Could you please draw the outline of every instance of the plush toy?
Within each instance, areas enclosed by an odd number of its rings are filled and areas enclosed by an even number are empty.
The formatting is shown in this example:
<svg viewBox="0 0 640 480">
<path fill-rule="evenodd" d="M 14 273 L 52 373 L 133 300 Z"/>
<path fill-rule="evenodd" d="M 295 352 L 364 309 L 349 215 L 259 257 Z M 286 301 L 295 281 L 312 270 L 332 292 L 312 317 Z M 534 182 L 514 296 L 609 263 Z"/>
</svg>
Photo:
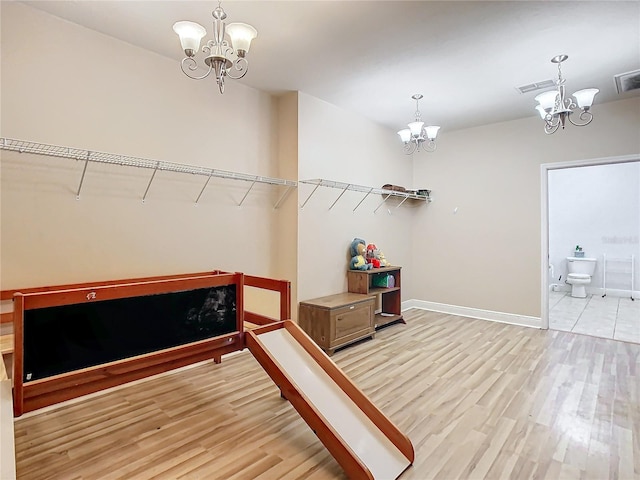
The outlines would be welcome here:
<svg viewBox="0 0 640 480">
<path fill-rule="evenodd" d="M 355 237 L 351 243 L 350 252 L 352 257 L 350 263 L 350 269 L 355 270 L 368 270 L 372 268 L 372 265 L 366 262 L 365 258 L 366 248 L 366 242 L 363 240 Z"/>
<path fill-rule="evenodd" d="M 391 264 L 390 262 L 386 260 L 384 253 L 380 250 L 377 250 L 377 257 L 376 257 L 379 261 L 380 262 L 380 266 L 383 267 L 391 266 Z"/>
<path fill-rule="evenodd" d="M 378 268 L 381 266 L 380 261 L 377 257 L 378 252 L 377 247 L 373 244 L 369 244 L 368 246 L 367 244 L 366 257 L 366 261 L 374 267 L 372 268 Z"/>
<path fill-rule="evenodd" d="M 387 261 L 383 252 L 377 248 L 376 244 L 369 244 L 367 247 L 367 262 L 372 264 L 376 268 L 391 266 L 390 262 Z"/>
</svg>

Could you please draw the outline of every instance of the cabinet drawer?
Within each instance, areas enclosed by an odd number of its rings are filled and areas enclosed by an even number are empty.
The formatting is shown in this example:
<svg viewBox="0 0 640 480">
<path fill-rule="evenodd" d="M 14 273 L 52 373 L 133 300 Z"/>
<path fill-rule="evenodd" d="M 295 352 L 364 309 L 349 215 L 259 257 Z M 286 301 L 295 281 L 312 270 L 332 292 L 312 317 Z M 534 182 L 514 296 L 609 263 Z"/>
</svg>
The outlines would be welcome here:
<svg viewBox="0 0 640 480">
<path fill-rule="evenodd" d="M 369 330 L 371 326 L 371 303 L 368 302 L 363 304 L 349 306 L 351 307 L 344 308 L 339 312 L 335 312 L 335 333 L 334 340 L 339 340 L 354 334 Z"/>
<path fill-rule="evenodd" d="M 374 312 L 375 298 L 364 295 L 349 293 L 343 293 L 300 302 L 298 322 L 301 327 L 324 351 L 330 355 L 338 348 L 367 337 L 373 338 L 375 334 L 374 321 Z"/>
</svg>

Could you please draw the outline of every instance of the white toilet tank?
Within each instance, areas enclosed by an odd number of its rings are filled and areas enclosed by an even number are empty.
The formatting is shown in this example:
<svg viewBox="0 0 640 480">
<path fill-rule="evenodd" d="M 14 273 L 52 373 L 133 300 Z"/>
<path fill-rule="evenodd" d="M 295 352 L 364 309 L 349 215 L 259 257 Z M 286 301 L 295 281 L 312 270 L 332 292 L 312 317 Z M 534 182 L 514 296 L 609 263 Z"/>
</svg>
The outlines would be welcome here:
<svg viewBox="0 0 640 480">
<path fill-rule="evenodd" d="M 567 257 L 568 267 L 568 273 L 584 274 L 592 276 L 595 270 L 597 258 L 585 257 L 580 258 L 578 257 Z"/>
</svg>

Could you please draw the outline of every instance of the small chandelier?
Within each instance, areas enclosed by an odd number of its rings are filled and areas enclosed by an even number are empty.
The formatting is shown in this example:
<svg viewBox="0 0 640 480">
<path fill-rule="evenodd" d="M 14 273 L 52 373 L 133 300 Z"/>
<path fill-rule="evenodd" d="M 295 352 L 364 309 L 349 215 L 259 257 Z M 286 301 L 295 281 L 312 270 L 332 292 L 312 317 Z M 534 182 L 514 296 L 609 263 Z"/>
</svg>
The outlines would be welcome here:
<svg viewBox="0 0 640 480">
<path fill-rule="evenodd" d="M 198 80 L 205 78 L 213 71 L 215 75 L 220 93 L 224 93 L 224 85 L 225 77 L 240 79 L 248 72 L 248 62 L 246 58 L 251 42 L 257 35 L 256 29 L 248 24 L 240 23 L 233 23 L 225 25 L 226 14 L 219 2 L 218 6 L 212 12 L 213 20 L 213 40 L 209 40 L 202 48 L 202 52 L 206 55 L 204 62 L 208 68 L 207 72 L 200 76 L 192 74 L 199 67 L 194 57 L 200 48 L 200 41 L 207 33 L 204 27 L 197 23 L 188 21 L 178 21 L 173 26 L 173 30 L 179 35 L 181 44 L 186 56 L 181 63 L 182 71 L 190 78 Z M 231 43 L 224 39 L 226 33 L 230 39 Z"/>
<path fill-rule="evenodd" d="M 561 67 L 561 63 L 568 59 L 568 55 L 559 55 L 552 58 L 550 62 L 558 64 L 558 78 L 556 82 L 557 90 L 544 92 L 536 96 L 535 100 L 540 103 L 535 107 L 538 111 L 545 122 L 544 130 L 546 134 L 552 134 L 556 132 L 561 125 L 564 130 L 567 118 L 571 124 L 577 126 L 585 126 L 592 122 L 593 116 L 590 110 L 595 96 L 600 90 L 595 88 L 590 88 L 577 91 L 573 94 L 575 101 L 570 97 L 565 98 L 565 80 L 562 76 Z M 577 107 L 582 109 L 579 116 L 579 122 L 572 119 L 573 110 Z"/>
<path fill-rule="evenodd" d="M 408 124 L 408 128 L 401 130 L 397 132 L 404 144 L 406 154 L 410 155 L 417 151 L 423 150 L 429 152 L 435 151 L 436 147 L 435 139 L 441 126 L 428 126 L 424 127 L 424 122 L 421 121 L 421 115 L 419 109 L 419 101 L 424 96 L 420 94 L 416 94 L 410 97 L 416 101 L 415 121 Z"/>
</svg>

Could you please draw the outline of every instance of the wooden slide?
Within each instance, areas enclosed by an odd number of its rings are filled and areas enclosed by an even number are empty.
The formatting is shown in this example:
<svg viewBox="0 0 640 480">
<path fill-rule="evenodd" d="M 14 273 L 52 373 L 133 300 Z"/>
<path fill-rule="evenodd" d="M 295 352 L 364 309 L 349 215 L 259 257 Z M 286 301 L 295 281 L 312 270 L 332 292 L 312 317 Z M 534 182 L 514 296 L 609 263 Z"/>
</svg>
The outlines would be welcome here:
<svg viewBox="0 0 640 480">
<path fill-rule="evenodd" d="M 414 450 L 410 441 L 364 394 L 295 323 L 287 320 L 262 327 L 245 333 L 245 340 L 248 348 L 280 389 L 282 394 L 295 408 L 342 467 L 351 479 L 395 479 L 414 462 Z"/>
</svg>

